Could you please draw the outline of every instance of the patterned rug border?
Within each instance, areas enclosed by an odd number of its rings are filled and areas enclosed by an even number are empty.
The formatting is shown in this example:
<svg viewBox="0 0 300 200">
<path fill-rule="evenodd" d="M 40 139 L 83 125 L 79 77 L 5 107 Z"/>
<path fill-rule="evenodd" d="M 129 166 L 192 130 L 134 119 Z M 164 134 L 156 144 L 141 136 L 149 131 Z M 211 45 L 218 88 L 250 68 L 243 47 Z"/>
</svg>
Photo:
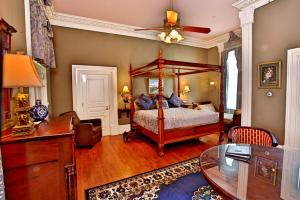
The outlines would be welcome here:
<svg viewBox="0 0 300 200">
<path fill-rule="evenodd" d="M 198 161 L 200 156 L 195 156 L 197 157 L 193 157 L 193 158 L 178 162 L 178 163 L 171 164 L 166 166 L 155 169 L 145 172 L 138 174 L 125 178 L 121 179 L 111 182 L 101 185 L 86 189 L 85 190 L 85 195 L 87 200 L 89 196 L 89 193 L 88 195 L 89 190 L 95 189 L 100 187 L 104 187 L 108 185 L 123 181 L 134 177 L 137 176 L 141 176 L 155 171 L 174 166 L 179 165 L 186 162 L 190 162 L 190 161 L 198 159 Z M 200 172 L 200 167 L 199 170 Z"/>
</svg>

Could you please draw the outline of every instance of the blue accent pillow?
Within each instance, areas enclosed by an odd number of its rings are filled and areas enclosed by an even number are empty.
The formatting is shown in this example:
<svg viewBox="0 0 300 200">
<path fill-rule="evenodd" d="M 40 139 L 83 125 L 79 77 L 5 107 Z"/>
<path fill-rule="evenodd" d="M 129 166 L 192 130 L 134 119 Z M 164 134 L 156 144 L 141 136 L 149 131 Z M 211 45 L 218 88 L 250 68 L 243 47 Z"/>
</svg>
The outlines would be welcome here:
<svg viewBox="0 0 300 200">
<path fill-rule="evenodd" d="M 174 107 L 180 107 L 181 105 L 181 99 L 172 93 L 172 94 L 169 99 L 169 103 Z"/>
<path fill-rule="evenodd" d="M 154 105 L 152 99 L 150 97 L 143 94 L 138 98 L 138 106 L 143 110 L 148 110 L 153 109 Z"/>
</svg>

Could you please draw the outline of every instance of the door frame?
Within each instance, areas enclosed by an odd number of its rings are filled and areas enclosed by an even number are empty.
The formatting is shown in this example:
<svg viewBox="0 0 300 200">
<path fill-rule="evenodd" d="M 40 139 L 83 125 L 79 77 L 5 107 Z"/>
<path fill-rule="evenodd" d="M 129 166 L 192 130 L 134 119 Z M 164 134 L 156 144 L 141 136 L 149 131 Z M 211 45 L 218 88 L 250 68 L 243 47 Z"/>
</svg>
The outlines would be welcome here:
<svg viewBox="0 0 300 200">
<path fill-rule="evenodd" d="M 87 71 L 91 70 L 96 71 L 103 72 L 111 74 L 112 79 L 111 82 L 112 92 L 110 93 L 111 95 L 109 100 L 110 110 L 110 120 L 109 118 L 110 126 L 110 134 L 108 135 L 115 135 L 119 134 L 118 127 L 118 105 L 117 96 L 118 98 L 117 91 L 117 67 L 107 66 L 101 66 L 81 65 L 72 65 L 72 89 L 73 95 L 72 93 L 73 99 L 73 109 L 74 111 L 78 111 L 77 104 L 76 100 L 78 95 L 76 89 L 76 83 L 80 80 L 77 80 L 77 74 L 83 71 Z"/>
<path fill-rule="evenodd" d="M 300 93 L 299 87 L 300 71 L 299 67 L 300 65 L 300 48 L 297 48 L 288 50 L 287 55 L 287 67 L 286 90 L 286 104 L 285 127 L 285 138 L 284 147 L 300 149 L 300 135 L 299 130 L 300 126 L 299 122 L 300 114 L 300 97 L 299 99 Z"/>
</svg>

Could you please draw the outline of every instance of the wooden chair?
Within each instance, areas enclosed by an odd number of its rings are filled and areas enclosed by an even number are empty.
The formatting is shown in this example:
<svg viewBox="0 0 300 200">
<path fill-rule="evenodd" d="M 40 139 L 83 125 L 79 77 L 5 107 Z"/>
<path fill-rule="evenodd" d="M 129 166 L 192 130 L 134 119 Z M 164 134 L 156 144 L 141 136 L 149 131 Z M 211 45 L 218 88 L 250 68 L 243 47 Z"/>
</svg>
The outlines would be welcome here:
<svg viewBox="0 0 300 200">
<path fill-rule="evenodd" d="M 278 145 L 277 139 L 275 137 L 272 133 L 266 130 L 260 128 L 241 126 L 237 126 L 232 128 L 229 130 L 229 139 L 230 137 L 233 143 L 248 144 L 254 144 L 275 147 Z"/>
</svg>

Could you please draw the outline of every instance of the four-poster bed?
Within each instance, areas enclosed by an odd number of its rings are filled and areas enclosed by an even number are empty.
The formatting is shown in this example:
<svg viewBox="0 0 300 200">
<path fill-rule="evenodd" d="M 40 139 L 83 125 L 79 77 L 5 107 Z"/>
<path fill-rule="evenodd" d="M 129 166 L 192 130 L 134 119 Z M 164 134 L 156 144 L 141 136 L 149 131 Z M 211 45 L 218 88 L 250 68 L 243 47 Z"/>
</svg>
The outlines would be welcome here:
<svg viewBox="0 0 300 200">
<path fill-rule="evenodd" d="M 131 129 L 138 129 L 143 134 L 147 136 L 158 144 L 159 152 L 160 156 L 164 155 L 163 150 L 165 144 L 167 144 L 199 137 L 219 132 L 220 133 L 219 140 L 221 140 L 223 135 L 224 121 L 224 102 L 223 104 L 224 93 L 223 84 L 224 70 L 222 66 L 187 62 L 178 61 L 163 59 L 162 56 L 162 52 L 160 49 L 158 59 L 146 65 L 134 69 L 130 64 L 130 69 L 129 73 L 130 77 L 130 117 Z M 211 123 L 207 123 L 196 125 L 180 127 L 165 129 L 165 121 L 164 111 L 162 107 L 163 94 L 162 83 L 164 77 L 174 75 L 178 77 L 178 94 L 180 94 L 180 76 L 184 76 L 192 74 L 204 73 L 207 72 L 220 72 L 220 103 L 217 118 L 219 118 Z M 157 125 L 157 131 L 148 128 L 135 121 L 135 108 L 133 96 L 133 78 L 139 76 L 158 76 L 159 82 L 158 107 L 156 119 L 152 119 L 158 121 L 153 124 Z M 163 69 L 170 69 L 174 72 L 164 72 Z M 153 73 L 156 69 L 159 73 Z"/>
</svg>

